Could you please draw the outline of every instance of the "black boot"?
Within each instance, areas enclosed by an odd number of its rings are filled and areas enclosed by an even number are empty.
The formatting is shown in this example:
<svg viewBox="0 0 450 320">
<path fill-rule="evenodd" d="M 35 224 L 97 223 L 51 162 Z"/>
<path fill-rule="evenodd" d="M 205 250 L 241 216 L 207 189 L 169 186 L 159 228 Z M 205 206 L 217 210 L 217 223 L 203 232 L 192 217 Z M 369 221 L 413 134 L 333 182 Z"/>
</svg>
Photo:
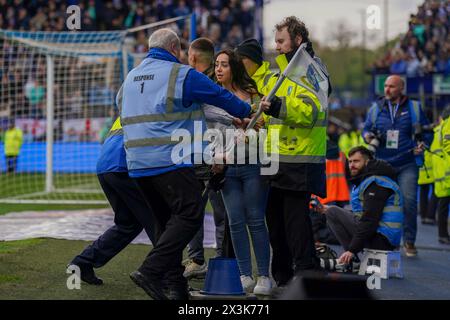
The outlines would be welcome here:
<svg viewBox="0 0 450 320">
<path fill-rule="evenodd" d="M 152 299 L 157 300 L 168 300 L 168 298 L 165 294 L 163 288 L 163 284 L 161 280 L 157 279 L 150 278 L 145 276 L 139 271 L 135 271 L 130 274 L 130 277 L 135 284 L 143 289 Z"/>
<path fill-rule="evenodd" d="M 102 279 L 97 277 L 92 266 L 93 265 L 83 264 L 79 264 L 72 262 L 66 267 L 68 267 L 72 265 L 79 267 L 80 271 L 80 277 L 83 282 L 93 285 L 100 285 L 104 284 Z"/>
</svg>

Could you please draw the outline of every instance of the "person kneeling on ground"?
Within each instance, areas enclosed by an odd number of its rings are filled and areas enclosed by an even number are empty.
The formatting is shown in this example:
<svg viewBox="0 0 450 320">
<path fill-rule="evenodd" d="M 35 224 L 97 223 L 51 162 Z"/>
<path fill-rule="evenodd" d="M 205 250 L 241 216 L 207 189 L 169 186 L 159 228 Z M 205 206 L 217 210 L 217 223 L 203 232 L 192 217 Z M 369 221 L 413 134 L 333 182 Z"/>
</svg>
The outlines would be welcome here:
<svg viewBox="0 0 450 320">
<path fill-rule="evenodd" d="M 395 181 L 396 177 L 395 169 L 385 161 L 375 159 L 370 151 L 364 147 L 360 146 L 349 151 L 349 168 L 351 176 L 350 181 L 353 185 L 351 196 L 352 212 L 336 206 L 318 206 L 314 209 L 326 215 L 328 224 L 345 251 L 335 262 L 339 265 L 345 265 L 344 270 L 351 270 L 360 263 L 357 254 L 365 248 L 391 251 L 400 245 L 402 233 L 403 211 L 403 199 L 398 185 Z M 322 267 L 334 270 L 335 266 L 321 261 Z"/>
</svg>

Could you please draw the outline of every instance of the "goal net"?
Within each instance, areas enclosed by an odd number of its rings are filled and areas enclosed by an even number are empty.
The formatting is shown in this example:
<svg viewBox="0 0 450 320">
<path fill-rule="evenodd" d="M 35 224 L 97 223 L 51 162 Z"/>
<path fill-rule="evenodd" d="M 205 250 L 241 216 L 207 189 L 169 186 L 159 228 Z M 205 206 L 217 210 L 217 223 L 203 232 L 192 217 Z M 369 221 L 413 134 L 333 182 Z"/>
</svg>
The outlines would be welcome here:
<svg viewBox="0 0 450 320">
<path fill-rule="evenodd" d="M 102 143 L 118 113 L 114 103 L 116 94 L 126 74 L 145 57 L 145 53 L 134 53 L 140 39 L 147 39 L 151 32 L 161 27 L 171 27 L 180 33 L 185 30 L 179 30 L 180 21 L 186 20 L 186 28 L 191 16 L 184 16 L 124 31 L 100 32 L 26 32 L 0 30 L 0 137 L 0 203 L 48 203 L 77 204 L 86 203 L 99 204 L 107 203 L 96 177 L 96 166 Z"/>
</svg>

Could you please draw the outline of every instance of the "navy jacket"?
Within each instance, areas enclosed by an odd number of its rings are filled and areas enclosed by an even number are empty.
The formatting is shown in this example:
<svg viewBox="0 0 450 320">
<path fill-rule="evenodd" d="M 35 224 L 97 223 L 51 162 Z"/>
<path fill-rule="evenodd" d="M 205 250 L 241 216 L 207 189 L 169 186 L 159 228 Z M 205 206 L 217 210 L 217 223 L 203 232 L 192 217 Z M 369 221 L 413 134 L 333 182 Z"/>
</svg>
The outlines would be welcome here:
<svg viewBox="0 0 450 320">
<path fill-rule="evenodd" d="M 227 90 L 211 81 L 207 76 L 192 68 L 187 74 L 183 84 L 183 91 L 182 102 L 185 107 L 189 107 L 195 102 L 201 104 L 205 103 L 222 108 L 234 117 L 243 118 L 249 115 L 251 108 L 249 104 L 241 100 Z M 150 176 L 159 175 L 183 167 L 191 167 L 194 165 L 186 164 L 179 164 L 166 167 L 135 170 L 129 173 L 131 177 L 136 178 L 146 176 Z M 179 63 L 178 59 L 167 51 L 160 48 L 151 48 L 147 57 L 155 59 Z"/>
<path fill-rule="evenodd" d="M 381 134 L 380 144 L 375 154 L 376 158 L 381 159 L 386 161 L 396 168 L 411 163 L 415 163 L 415 158 L 412 149 L 418 144 L 414 139 L 414 129 L 412 123 L 412 118 L 410 112 L 410 98 L 404 97 L 401 101 L 397 112 L 394 118 L 394 122 L 392 122 L 387 99 L 383 97 L 375 101 L 380 109 L 375 125 L 372 123 L 370 111 L 368 112 L 367 117 L 362 134 L 363 136 L 368 132 L 376 130 Z M 386 144 L 387 130 L 399 130 L 399 138 L 398 149 L 387 149 Z M 430 124 L 421 107 L 420 110 L 420 121 L 421 126 Z M 432 134 L 424 134 L 423 139 L 427 145 L 430 145 L 432 140 Z"/>
<path fill-rule="evenodd" d="M 101 174 L 113 172 L 128 172 L 126 160 L 126 155 L 124 147 L 123 134 L 118 134 L 110 136 L 106 139 L 101 148 L 100 156 L 97 163 L 97 174 Z"/>
</svg>

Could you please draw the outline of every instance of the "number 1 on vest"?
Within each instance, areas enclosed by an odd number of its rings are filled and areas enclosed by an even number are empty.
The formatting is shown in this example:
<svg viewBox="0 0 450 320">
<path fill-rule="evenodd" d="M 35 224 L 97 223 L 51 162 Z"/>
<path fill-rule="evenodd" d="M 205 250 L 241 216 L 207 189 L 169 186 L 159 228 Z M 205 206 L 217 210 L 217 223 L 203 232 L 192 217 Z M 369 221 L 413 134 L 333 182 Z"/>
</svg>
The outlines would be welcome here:
<svg viewBox="0 0 450 320">
<path fill-rule="evenodd" d="M 141 85 L 141 90 L 140 92 L 142 95 L 143 91 L 145 82 L 142 82 Z"/>
</svg>

